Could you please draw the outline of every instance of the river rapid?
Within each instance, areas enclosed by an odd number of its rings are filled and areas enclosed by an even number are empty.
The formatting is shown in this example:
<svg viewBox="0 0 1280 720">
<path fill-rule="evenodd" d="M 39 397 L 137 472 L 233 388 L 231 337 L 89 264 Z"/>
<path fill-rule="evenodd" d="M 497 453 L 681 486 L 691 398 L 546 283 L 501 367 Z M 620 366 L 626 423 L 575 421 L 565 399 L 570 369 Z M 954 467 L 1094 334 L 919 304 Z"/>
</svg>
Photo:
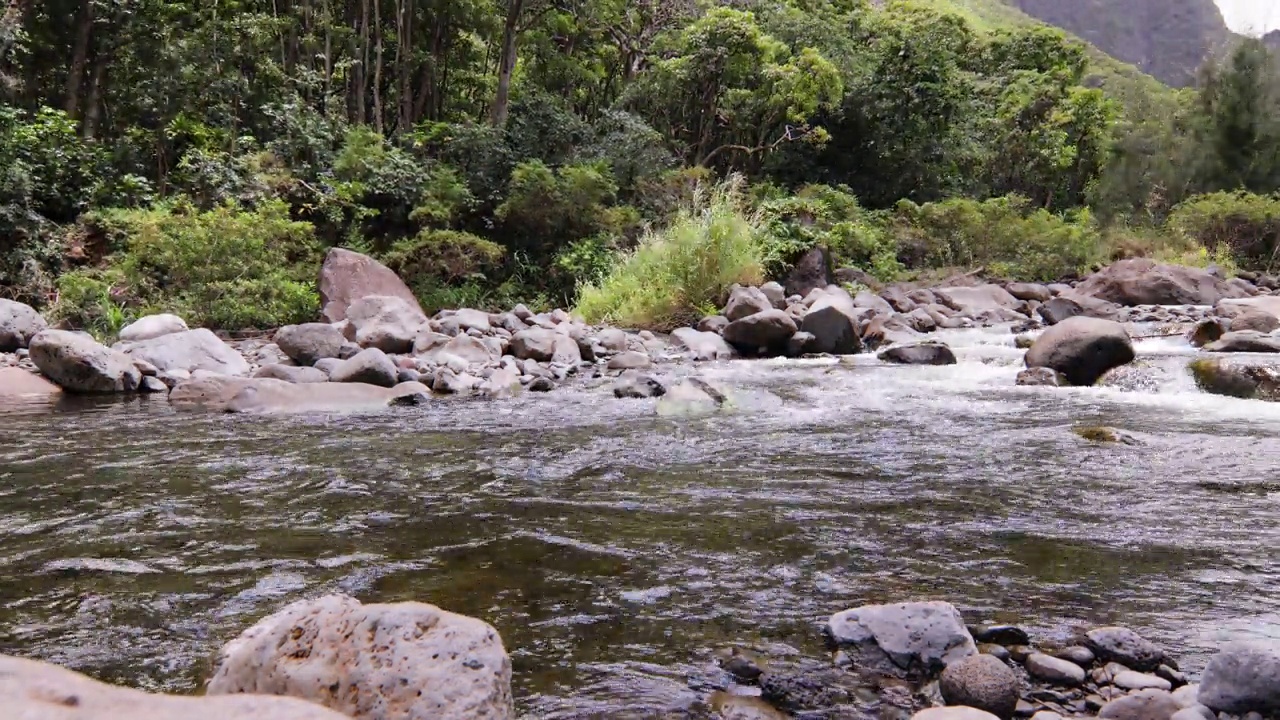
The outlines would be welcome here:
<svg viewBox="0 0 1280 720">
<path fill-rule="evenodd" d="M 961 361 L 949 367 L 888 367 L 869 356 L 836 360 L 754 361 L 660 367 L 664 375 L 696 374 L 731 390 L 733 411 L 704 418 L 658 418 L 652 400 L 620 400 L 587 382 L 509 401 L 444 400 L 376 415 L 253 417 L 177 413 L 160 399 L 24 407 L 0 416 L 0 652 L 53 661 L 102 679 L 152 690 L 198 692 L 220 645 L 289 601 L 340 590 L 367 602 L 422 600 L 493 623 L 512 655 L 518 710 L 530 718 L 704 717 L 706 693 L 691 682 L 722 648 L 747 645 L 821 656 L 820 626 L 832 612 L 867 603 L 941 598 L 955 603 L 969 621 L 1017 622 L 1041 640 L 1069 637 L 1080 626 L 1119 622 L 1166 646 L 1194 673 L 1226 638 L 1280 637 L 1280 405 L 1198 393 L 1184 367 L 1194 351 L 1180 339 L 1141 340 L 1138 361 L 1103 388 L 1015 388 L 1021 357 L 1007 328 L 939 332 Z M 1115 427 L 1133 444 L 1092 444 L 1071 431 L 1082 424 Z"/>
</svg>

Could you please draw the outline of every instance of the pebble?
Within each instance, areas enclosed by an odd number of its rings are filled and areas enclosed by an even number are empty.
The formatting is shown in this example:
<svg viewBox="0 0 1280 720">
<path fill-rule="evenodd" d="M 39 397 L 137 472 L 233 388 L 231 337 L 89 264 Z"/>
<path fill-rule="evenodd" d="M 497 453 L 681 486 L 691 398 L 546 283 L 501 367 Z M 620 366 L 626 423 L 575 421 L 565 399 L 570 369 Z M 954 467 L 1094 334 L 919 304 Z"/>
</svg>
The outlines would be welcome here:
<svg viewBox="0 0 1280 720">
<path fill-rule="evenodd" d="M 1074 686 L 1082 684 L 1085 679 L 1085 671 L 1079 666 L 1069 661 L 1056 658 L 1040 653 L 1034 653 L 1027 657 L 1025 665 L 1028 673 L 1034 677 L 1057 684 Z"/>
<path fill-rule="evenodd" d="M 1085 647 L 1077 645 L 1065 648 L 1056 653 L 1055 656 L 1061 659 L 1067 660 L 1087 669 L 1095 661 L 1095 656 L 1093 652 Z"/>
<path fill-rule="evenodd" d="M 990 655 L 1002 661 L 1008 661 L 1011 657 L 1009 650 L 1005 647 L 1001 645 L 989 643 L 985 643 L 978 646 L 979 653 Z"/>
<path fill-rule="evenodd" d="M 1112 681 L 1115 686 L 1129 690 L 1156 689 L 1168 691 L 1172 689 L 1172 685 L 1169 681 L 1159 677 L 1130 670 L 1126 670 L 1116 674 Z"/>
</svg>

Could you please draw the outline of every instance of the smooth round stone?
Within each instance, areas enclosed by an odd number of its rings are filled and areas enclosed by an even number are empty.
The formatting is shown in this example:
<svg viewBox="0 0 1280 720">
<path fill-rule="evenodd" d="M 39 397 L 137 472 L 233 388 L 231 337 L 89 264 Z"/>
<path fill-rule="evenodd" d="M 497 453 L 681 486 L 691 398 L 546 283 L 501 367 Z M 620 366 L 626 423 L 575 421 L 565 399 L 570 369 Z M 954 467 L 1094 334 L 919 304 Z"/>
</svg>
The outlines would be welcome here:
<svg viewBox="0 0 1280 720">
<path fill-rule="evenodd" d="M 1002 661 L 1008 661 L 1011 657 L 1009 650 L 1004 646 L 992 643 L 979 644 L 978 649 L 980 653 L 990 655 Z"/>
<path fill-rule="evenodd" d="M 1128 690 L 1158 689 L 1167 691 L 1173 688 L 1169 681 L 1159 677 L 1130 670 L 1126 670 L 1115 675 L 1112 682 L 1115 686 Z"/>
<path fill-rule="evenodd" d="M 928 708 L 919 712 L 912 716 L 911 720 L 1000 720 L 995 715 L 975 708 L 963 706 L 952 706 L 948 707 L 940 707 Z"/>
<path fill-rule="evenodd" d="M 1108 720 L 1169 720 L 1176 713 L 1182 709 L 1168 692 L 1154 689 L 1148 689 L 1135 692 L 1110 702 L 1099 712 L 1099 717 Z"/>
<path fill-rule="evenodd" d="M 1087 648 L 1082 646 L 1071 646 L 1061 650 L 1054 655 L 1058 658 L 1067 660 L 1084 668 L 1088 668 L 1095 661 L 1095 656 L 1093 652 Z"/>
<path fill-rule="evenodd" d="M 962 659 L 947 666 L 941 674 L 939 683 L 941 695 L 949 705 L 978 708 L 1002 718 L 1009 718 L 1013 716 L 1019 696 L 1019 684 L 1017 675 L 1005 662 L 991 655 L 979 654 Z"/>
<path fill-rule="evenodd" d="M 1036 678 L 1060 685 L 1075 686 L 1082 684 L 1085 679 L 1085 670 L 1078 665 L 1070 661 L 1052 657 L 1041 653 L 1034 653 L 1027 657 L 1025 665 L 1029 674 Z"/>
</svg>

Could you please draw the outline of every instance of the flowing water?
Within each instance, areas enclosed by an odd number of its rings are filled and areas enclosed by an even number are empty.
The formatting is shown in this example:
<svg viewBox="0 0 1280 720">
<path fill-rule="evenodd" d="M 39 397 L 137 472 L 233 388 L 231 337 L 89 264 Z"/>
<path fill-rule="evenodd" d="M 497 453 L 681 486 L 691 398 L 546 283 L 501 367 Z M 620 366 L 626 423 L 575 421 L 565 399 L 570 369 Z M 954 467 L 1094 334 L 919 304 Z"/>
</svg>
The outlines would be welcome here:
<svg viewBox="0 0 1280 720">
<path fill-rule="evenodd" d="M 651 401 L 614 400 L 606 386 L 570 388 L 506 402 L 444 401 L 374 416 L 250 417 L 175 413 L 159 399 L 0 414 L 0 651 L 50 660 L 114 682 L 175 692 L 198 692 L 220 644 L 291 600 L 339 590 L 369 601 L 421 600 L 485 619 L 498 628 L 512 657 L 520 711 L 536 718 L 697 716 L 704 694 L 688 683 L 717 649 L 746 643 L 821 652 L 820 625 L 830 613 L 858 604 L 932 598 L 952 600 L 969 619 L 1021 623 L 1042 639 L 1064 638 L 1084 624 L 1126 623 L 1174 651 L 1193 672 L 1224 638 L 1280 635 L 1280 405 L 1199 394 L 1184 369 L 1191 352 L 1180 340 L 1143 341 L 1138 364 L 1110 388 L 1014 388 L 1020 355 L 1005 329 L 944 333 L 961 358 L 952 368 L 884 367 L 868 356 L 853 361 L 741 362 L 671 369 L 676 374 L 695 372 L 733 390 L 735 411 L 703 419 L 658 418 Z M 1071 431 L 1081 424 L 1115 426 L 1135 444 L 1091 444 Z"/>
</svg>

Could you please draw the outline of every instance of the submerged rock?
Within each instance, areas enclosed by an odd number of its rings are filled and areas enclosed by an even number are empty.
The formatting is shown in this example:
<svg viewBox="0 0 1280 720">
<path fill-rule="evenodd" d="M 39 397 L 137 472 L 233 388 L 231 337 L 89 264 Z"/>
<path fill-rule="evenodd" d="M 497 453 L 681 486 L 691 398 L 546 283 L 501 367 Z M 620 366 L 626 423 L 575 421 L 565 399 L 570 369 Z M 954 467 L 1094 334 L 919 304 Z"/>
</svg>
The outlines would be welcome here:
<svg viewBox="0 0 1280 720">
<path fill-rule="evenodd" d="M 1123 326 L 1113 321 L 1078 316 L 1070 318 L 1047 329 L 1027 352 L 1025 362 L 1028 368 L 1047 367 L 1062 373 L 1071 384 L 1081 386 L 1093 385 L 1107 371 L 1133 361 L 1136 357 L 1132 343 Z"/>
<path fill-rule="evenodd" d="M 928 341 L 914 344 L 895 346 L 880 352 L 877 357 L 884 362 L 899 364 L 918 365 L 953 365 L 957 363 L 956 357 L 950 347 L 943 343 L 934 341 Z"/>
<path fill-rule="evenodd" d="M 670 386 L 661 396 L 656 408 L 657 414 L 661 416 L 688 416 L 710 414 L 722 408 L 728 400 L 726 394 L 711 384 L 699 378 L 687 378 Z"/>
<path fill-rule="evenodd" d="M 30 358 L 42 374 L 67 391 L 76 393 L 97 394 L 133 392 L 139 387 L 142 376 L 128 355 L 106 347 L 86 335 L 60 330 L 44 330 L 30 340 Z"/>
<path fill-rule="evenodd" d="M 47 322 L 35 309 L 23 303 L 0 298 L 0 352 L 11 352 L 27 347 L 35 336 L 48 328 Z"/>
<path fill-rule="evenodd" d="M 1051 368 L 1037 367 L 1020 371 L 1016 378 L 1015 384 L 1019 386 L 1033 386 L 1060 387 L 1070 385 L 1065 376 L 1061 373 Z"/>
<path fill-rule="evenodd" d="M 57 385 L 41 375 L 19 367 L 0 367 L 0 398 L 22 396 L 51 398 L 60 394 L 63 390 Z"/>
<path fill-rule="evenodd" d="M 1204 392 L 1238 398 L 1280 401 L 1280 370 L 1271 367 L 1230 363 L 1220 360 L 1206 358 L 1192 361 L 1188 367 L 1198 387 Z"/>
<path fill-rule="evenodd" d="M 612 391 L 615 397 L 637 399 L 659 397 L 665 394 L 667 389 L 664 383 L 654 376 L 632 372 L 628 372 L 620 376 L 613 386 Z"/>
<path fill-rule="evenodd" d="M 1217 319 L 1207 319 L 1198 323 L 1188 336 L 1188 341 L 1195 347 L 1203 347 L 1218 340 L 1224 335 L 1226 331 L 1221 321 Z"/>
<path fill-rule="evenodd" d="M 1019 686 L 1018 677 L 1008 665 L 991 655 L 980 654 L 965 658 L 947 666 L 940 676 L 940 691 L 947 704 L 973 707 L 986 711 L 1006 720 L 1013 717 L 1019 697 Z"/>
<path fill-rule="evenodd" d="M 347 596 L 332 595 L 313 600 L 299 601 L 260 621 L 222 648 L 206 692 L 211 696 L 250 692 L 291 696 L 313 701 L 358 720 L 507 720 L 514 717 L 511 689 L 511 663 L 496 630 L 486 623 L 423 603 L 363 604 Z"/>
<path fill-rule="evenodd" d="M 956 608 L 949 603 L 934 601 L 865 606 L 844 611 L 833 615 L 828 622 L 827 631 L 832 640 L 852 655 L 856 653 L 855 661 L 872 668 L 895 672 L 930 674 L 977 653 L 977 648 Z"/>
<path fill-rule="evenodd" d="M 349 720 L 347 716 L 301 699 L 268 695 L 243 694 L 220 696 L 183 696 L 148 693 L 133 689 L 105 684 L 58 666 L 32 660 L 0 655 L 0 705 L 5 708 L 5 717 L 18 720 L 216 720 Z"/>
<path fill-rule="evenodd" d="M 420 383 L 404 383 L 393 388 L 354 383 L 332 383 L 298 384 L 270 378 L 240 378 L 207 376 L 178 383 L 169 394 L 169 402 L 179 409 L 221 412 L 278 414 L 316 412 L 357 412 L 384 409 L 405 396 L 429 396 L 430 390 Z"/>
<path fill-rule="evenodd" d="M 1130 445 L 1138 444 L 1135 439 L 1112 428 L 1099 426 L 1077 426 L 1072 429 L 1073 433 L 1086 440 L 1098 443 L 1118 443 Z"/>
<path fill-rule="evenodd" d="M 1270 640 L 1255 642 L 1236 642 L 1228 644 L 1210 660 L 1203 674 L 1198 695 L 1199 702 L 1214 710 L 1230 713 L 1280 713 L 1280 641 Z"/>
</svg>

